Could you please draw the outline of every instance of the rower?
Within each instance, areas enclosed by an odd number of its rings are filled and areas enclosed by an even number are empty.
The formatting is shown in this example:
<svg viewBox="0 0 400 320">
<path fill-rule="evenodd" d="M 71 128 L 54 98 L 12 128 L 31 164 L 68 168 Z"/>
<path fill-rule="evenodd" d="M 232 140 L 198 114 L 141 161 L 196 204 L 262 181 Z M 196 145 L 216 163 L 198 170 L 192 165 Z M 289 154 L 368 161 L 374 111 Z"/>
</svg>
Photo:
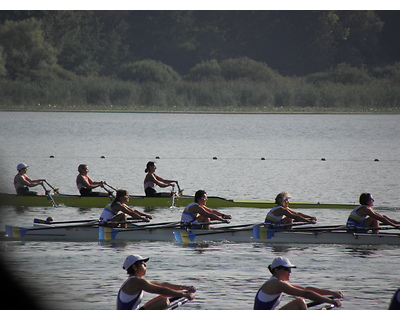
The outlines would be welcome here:
<svg viewBox="0 0 400 320">
<path fill-rule="evenodd" d="M 368 228 L 372 228 L 372 233 L 377 234 L 379 233 L 379 222 L 385 225 L 390 225 L 396 228 L 400 228 L 400 222 L 378 213 L 373 210 L 374 202 L 375 201 L 370 193 L 361 193 L 359 200 L 360 206 L 357 206 L 350 214 L 347 221 L 346 225 L 349 229 L 348 232 L 351 233 L 353 232 L 364 233 L 368 232 Z"/>
<path fill-rule="evenodd" d="M 149 281 L 143 278 L 146 274 L 147 267 L 146 264 L 149 258 L 144 258 L 139 255 L 129 255 L 126 259 L 123 265 L 123 269 L 126 270 L 129 276 L 127 280 L 123 283 L 118 293 L 117 300 L 117 310 L 162 310 L 167 308 L 170 303 L 169 297 L 185 297 L 192 301 L 195 297 L 193 293 L 183 291 L 181 290 L 195 291 L 194 286 L 188 286 L 171 284 L 166 282 L 160 283 Z M 149 301 L 141 307 L 140 307 L 143 297 L 143 291 L 151 293 L 159 294 L 159 296 Z"/>
<path fill-rule="evenodd" d="M 266 216 L 265 221 L 266 226 L 271 226 L 278 230 L 285 227 L 280 227 L 275 228 L 276 224 L 277 225 L 289 225 L 284 228 L 286 229 L 292 229 L 292 225 L 293 221 L 306 222 L 310 223 L 315 224 L 317 220 L 316 217 L 312 217 L 293 210 L 289 208 L 290 197 L 291 198 L 290 194 L 286 192 L 280 192 L 276 197 L 274 202 L 278 205 L 271 209 Z"/>
<path fill-rule="evenodd" d="M 162 178 L 155 174 L 157 168 L 155 162 L 149 161 L 146 166 L 145 173 L 147 173 L 144 180 L 144 190 L 147 197 L 167 197 L 172 196 L 173 191 L 160 193 L 156 191 L 155 187 L 158 186 L 164 188 L 178 184 L 178 181 L 174 180 L 167 180 Z"/>
<path fill-rule="evenodd" d="M 104 186 L 104 182 L 103 181 L 97 182 L 93 181 L 88 175 L 89 170 L 87 164 L 81 164 L 78 166 L 78 170 L 79 174 L 76 178 L 76 184 L 81 196 L 108 196 L 109 194 L 105 192 L 93 192 L 93 189 Z"/>
<path fill-rule="evenodd" d="M 341 306 L 341 301 L 324 296 L 328 295 L 343 299 L 343 293 L 312 287 L 302 287 L 289 283 L 292 268 L 297 268 L 286 258 L 282 257 L 278 257 L 273 260 L 272 264 L 267 267 L 273 276 L 263 284 L 256 294 L 253 310 L 273 310 L 277 308 L 281 301 L 283 293 L 299 297 L 280 308 L 282 310 L 304 310 L 308 308 L 303 298 L 309 299 L 321 303 L 326 302 L 339 307 Z"/>
<path fill-rule="evenodd" d="M 109 204 L 104 208 L 99 220 L 106 225 L 112 225 L 110 222 L 117 223 L 123 223 L 125 227 L 127 227 L 126 223 L 124 224 L 127 220 L 127 215 L 128 215 L 135 219 L 142 219 L 148 223 L 153 217 L 150 215 L 145 214 L 134 209 L 125 204 L 129 201 L 129 193 L 125 190 L 117 190 L 116 197 L 113 202 Z"/>
<path fill-rule="evenodd" d="M 191 229 L 198 229 L 202 228 L 207 230 L 211 229 L 209 224 L 211 220 L 215 220 L 223 222 L 230 223 L 231 215 L 226 215 L 221 213 L 216 210 L 211 209 L 206 206 L 207 198 L 207 193 L 203 190 L 198 190 L 195 194 L 195 198 L 193 203 L 189 204 L 184 210 L 181 217 L 181 227 L 184 228 L 188 225 L 199 224 L 198 226 L 190 226 Z"/>
<path fill-rule="evenodd" d="M 24 196 L 35 196 L 39 193 L 32 191 L 29 190 L 30 187 L 34 187 L 39 185 L 43 185 L 44 180 L 46 179 L 40 179 L 34 180 L 30 179 L 27 175 L 27 171 L 28 165 L 24 163 L 21 163 L 17 165 L 17 169 L 18 173 L 15 175 L 14 180 L 14 185 L 17 195 Z"/>
</svg>

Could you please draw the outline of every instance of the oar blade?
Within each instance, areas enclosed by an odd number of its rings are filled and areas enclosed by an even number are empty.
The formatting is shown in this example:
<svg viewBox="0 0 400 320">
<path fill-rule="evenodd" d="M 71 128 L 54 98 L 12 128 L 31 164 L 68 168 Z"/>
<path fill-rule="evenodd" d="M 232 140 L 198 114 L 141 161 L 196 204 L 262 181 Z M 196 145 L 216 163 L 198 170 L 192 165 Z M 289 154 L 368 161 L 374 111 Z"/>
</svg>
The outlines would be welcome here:
<svg viewBox="0 0 400 320">
<path fill-rule="evenodd" d="M 114 240 L 116 237 L 119 231 L 110 227 L 99 226 L 99 240 L 106 241 Z"/>
<path fill-rule="evenodd" d="M 11 225 L 6 225 L 5 228 L 7 237 L 12 238 L 23 238 L 27 232 L 28 230 L 27 228 L 10 226 Z"/>
<path fill-rule="evenodd" d="M 176 231 L 177 232 L 173 232 L 175 238 L 177 242 L 186 243 L 193 242 L 196 237 L 196 234 L 192 233 L 188 233 L 183 231 L 182 232 Z"/>
</svg>

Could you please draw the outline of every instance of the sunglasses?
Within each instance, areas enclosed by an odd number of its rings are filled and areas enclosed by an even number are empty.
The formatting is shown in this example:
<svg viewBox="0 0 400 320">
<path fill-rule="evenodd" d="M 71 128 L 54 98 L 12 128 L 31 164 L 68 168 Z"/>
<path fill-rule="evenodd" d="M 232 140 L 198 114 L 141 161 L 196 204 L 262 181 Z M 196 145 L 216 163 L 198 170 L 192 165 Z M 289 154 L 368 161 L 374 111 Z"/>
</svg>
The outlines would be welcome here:
<svg viewBox="0 0 400 320">
<path fill-rule="evenodd" d="M 291 272 L 291 268 L 289 267 L 285 267 L 281 266 L 279 267 L 278 268 L 278 269 L 283 270 L 289 272 Z"/>
</svg>

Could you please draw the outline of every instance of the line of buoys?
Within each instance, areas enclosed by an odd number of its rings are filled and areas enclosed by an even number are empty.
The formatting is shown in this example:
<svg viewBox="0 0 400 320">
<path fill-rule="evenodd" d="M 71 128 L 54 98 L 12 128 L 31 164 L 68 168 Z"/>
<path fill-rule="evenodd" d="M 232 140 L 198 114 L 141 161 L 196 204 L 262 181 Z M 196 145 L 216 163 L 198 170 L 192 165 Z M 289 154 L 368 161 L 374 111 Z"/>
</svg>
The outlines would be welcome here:
<svg viewBox="0 0 400 320">
<path fill-rule="evenodd" d="M 288 159 L 272 158 L 268 160 L 277 161 L 284 160 L 293 160 L 300 161 L 317 160 L 315 159 Z M 362 159 L 364 160 L 358 159 L 354 160 L 350 159 L 332 159 L 332 161 L 368 161 L 370 160 Z M 183 160 L 202 159 L 200 158 L 166 158 L 169 159 L 178 159 Z M 225 158 L 228 160 L 241 159 L 245 159 L 243 158 Z M 326 157 L 322 157 L 321 159 L 320 157 L 320 161 L 327 161 Z M 372 160 L 375 162 L 380 162 L 380 159 L 376 158 Z M 213 158 L 212 156 L 212 160 L 218 160 L 218 156 L 214 156 Z M 100 156 L 101 159 L 105 159 L 107 157 L 103 155 Z M 267 160 L 267 158 L 265 157 L 261 157 L 260 160 Z M 50 154 L 49 158 L 55 158 L 55 156 Z M 160 156 L 155 156 L 155 159 L 161 159 Z M 400 160 L 385 160 L 388 161 L 400 161 Z M 246 158 L 249 160 L 254 160 L 251 158 Z"/>
</svg>

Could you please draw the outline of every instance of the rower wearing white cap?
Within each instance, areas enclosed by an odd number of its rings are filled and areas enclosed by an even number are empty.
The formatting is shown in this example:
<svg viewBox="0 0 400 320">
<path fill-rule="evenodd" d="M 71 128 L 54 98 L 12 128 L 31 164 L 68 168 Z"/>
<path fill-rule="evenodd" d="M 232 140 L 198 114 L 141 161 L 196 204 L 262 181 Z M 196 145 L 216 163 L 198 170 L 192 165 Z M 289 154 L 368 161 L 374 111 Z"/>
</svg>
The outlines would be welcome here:
<svg viewBox="0 0 400 320">
<path fill-rule="evenodd" d="M 40 179 L 34 180 L 30 179 L 27 175 L 27 171 L 28 165 L 24 163 L 21 163 L 17 165 L 17 169 L 18 173 L 14 178 L 14 186 L 16 190 L 17 195 L 32 196 L 38 195 L 37 194 L 37 192 L 30 191 L 29 188 L 37 186 L 41 184 L 46 180 L 44 179 Z"/>
<path fill-rule="evenodd" d="M 192 286 L 175 285 L 168 283 L 158 283 L 149 281 L 143 278 L 146 273 L 146 263 L 150 258 L 144 258 L 139 255 L 129 255 L 126 259 L 123 265 L 123 269 L 126 270 L 129 275 L 128 279 L 123 283 L 118 293 L 117 302 L 117 310 L 161 310 L 167 308 L 170 302 L 168 297 L 185 297 L 190 300 L 194 300 L 194 294 L 189 292 L 185 292 L 181 290 L 188 290 L 193 291 L 196 289 Z M 161 295 L 149 301 L 140 308 L 144 291 Z"/>
<path fill-rule="evenodd" d="M 255 298 L 254 306 L 254 310 L 273 310 L 277 308 L 281 301 L 283 293 L 299 297 L 280 308 L 283 310 L 304 310 L 308 308 L 303 298 L 309 299 L 321 303 L 326 302 L 334 305 L 338 307 L 342 305 L 339 300 L 329 298 L 323 296 L 328 295 L 343 299 L 342 293 L 313 287 L 303 287 L 291 284 L 289 280 L 292 268 L 297 268 L 286 258 L 278 257 L 273 260 L 272 264 L 267 267 L 272 274 L 272 277 L 267 281 L 263 285 L 258 291 Z"/>
</svg>

